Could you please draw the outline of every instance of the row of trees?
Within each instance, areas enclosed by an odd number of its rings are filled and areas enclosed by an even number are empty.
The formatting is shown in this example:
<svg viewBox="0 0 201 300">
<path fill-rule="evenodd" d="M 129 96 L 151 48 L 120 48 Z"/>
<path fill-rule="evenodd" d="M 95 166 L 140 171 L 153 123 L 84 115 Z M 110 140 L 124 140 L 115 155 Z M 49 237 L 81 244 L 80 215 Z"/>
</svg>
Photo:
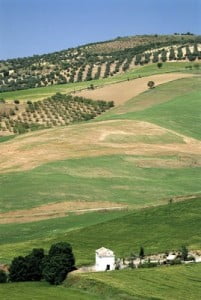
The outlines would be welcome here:
<svg viewBox="0 0 201 300">
<path fill-rule="evenodd" d="M 175 265 L 183 263 L 181 262 L 189 260 L 194 261 L 194 257 L 190 256 L 189 257 L 189 252 L 187 247 L 184 245 L 182 245 L 180 250 L 178 252 L 175 259 L 170 261 L 168 261 L 164 260 L 163 264 L 165 264 Z M 133 262 L 136 258 L 140 258 L 140 260 L 142 260 L 145 259 L 145 252 L 144 247 L 140 247 L 139 253 L 137 256 L 136 254 L 132 252 L 130 255 L 129 260 L 129 266 L 132 268 L 134 268 L 134 262 Z M 150 258 L 148 259 L 143 261 L 143 263 L 140 261 L 139 265 L 137 266 L 140 268 L 148 268 L 155 267 L 159 265 L 159 261 L 158 264 L 155 260 L 153 263 Z M 168 256 L 168 252 L 166 252 L 165 255 Z"/>
<path fill-rule="evenodd" d="M 154 50 L 155 49 L 164 46 L 170 46 L 173 44 L 171 40 L 161 43 L 160 41 L 153 43 L 144 44 L 133 48 L 127 48 L 122 50 L 99 54 L 91 52 L 84 51 L 78 48 L 77 50 L 58 52 L 45 56 L 38 56 L 31 58 L 17 59 L 0 62 L 1 69 L 0 70 L 0 92 L 31 88 L 56 84 L 72 83 L 73 82 L 100 78 L 101 70 L 92 76 L 93 65 L 97 65 L 102 66 L 106 63 L 106 68 L 103 77 L 107 77 L 116 73 L 119 72 L 121 64 L 123 72 L 124 71 L 128 70 L 131 62 L 135 57 L 135 65 L 150 63 L 151 61 L 155 63 L 159 61 L 159 55 L 160 53 L 162 62 L 178 59 L 179 61 L 186 58 L 191 61 L 195 60 L 196 58 L 201 59 L 201 53 L 198 49 L 197 43 L 200 41 L 197 37 L 188 37 L 194 40 L 194 44 L 193 51 L 190 51 L 189 46 L 186 46 L 186 56 L 183 55 L 181 46 L 177 47 L 178 51 L 177 55 L 172 47 L 168 58 L 166 50 L 155 51 Z M 110 66 L 114 61 L 116 65 L 114 72 L 110 72 Z M 154 54 L 151 60 L 151 53 L 145 53 L 148 51 L 154 51 Z M 89 67 L 86 75 L 85 76 L 87 65 Z M 181 40 L 179 45 L 183 44 Z M 186 43 L 188 40 L 184 39 Z M 175 42 L 174 45 L 179 44 Z"/>
<path fill-rule="evenodd" d="M 194 61 L 196 58 L 201 59 L 201 53 L 198 49 L 197 45 L 194 45 L 194 49 L 191 52 L 189 46 L 186 46 L 185 50 L 186 52 L 185 56 L 184 53 L 183 48 L 180 47 L 176 49 L 170 47 L 169 54 L 167 50 L 163 49 L 162 50 L 153 52 L 153 57 L 151 54 L 151 53 L 140 54 L 136 55 L 135 60 L 135 64 L 138 65 L 140 64 L 141 65 L 151 62 L 156 63 L 160 61 L 165 62 L 169 60 L 169 61 L 178 60 L 185 60 L 186 58 L 190 61 Z"/>
<path fill-rule="evenodd" d="M 5 282 L 9 281 L 14 282 L 35 281 L 39 281 L 44 280 L 48 282 L 53 285 L 58 285 L 62 283 L 65 279 L 69 273 L 76 269 L 75 264 L 75 260 L 71 245 L 65 242 L 60 242 L 51 246 L 49 250 L 47 255 L 45 255 L 44 249 L 33 249 L 29 255 L 25 256 L 19 256 L 14 258 L 11 263 L 8 274 L 4 271 L 0 271 L 0 282 Z"/>
<path fill-rule="evenodd" d="M 19 100 L 15 100 L 15 108 L 7 110 L 7 112 L 0 112 L 0 129 L 4 131 L 9 131 L 14 133 L 21 134 L 30 131 L 57 126 L 64 125 L 68 125 L 75 122 L 86 121 L 92 119 L 98 115 L 114 106 L 113 101 L 106 102 L 101 100 L 95 101 L 93 100 L 75 96 L 57 93 L 53 96 L 42 101 L 30 102 L 32 101 L 27 101 L 26 109 L 23 111 L 18 109 Z M 91 88 L 94 87 L 92 84 Z"/>
<path fill-rule="evenodd" d="M 186 261 L 188 257 L 189 252 L 187 247 L 184 245 L 182 245 L 180 251 L 179 249 L 180 253 L 180 256 L 183 261 Z M 143 259 L 145 256 L 145 252 L 144 247 L 141 246 L 139 252 L 139 258 Z M 133 254 L 131 254 L 131 257 L 134 257 L 132 258 L 137 257 Z"/>
</svg>

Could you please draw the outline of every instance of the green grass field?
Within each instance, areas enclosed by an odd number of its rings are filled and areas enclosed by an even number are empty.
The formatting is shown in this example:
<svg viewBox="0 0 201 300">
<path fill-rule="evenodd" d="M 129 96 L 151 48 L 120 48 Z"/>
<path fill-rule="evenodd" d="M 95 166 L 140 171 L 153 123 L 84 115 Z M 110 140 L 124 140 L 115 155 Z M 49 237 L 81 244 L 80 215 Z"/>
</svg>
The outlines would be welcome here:
<svg viewBox="0 0 201 300">
<path fill-rule="evenodd" d="M 104 156 L 64 160 L 46 164 L 29 171 L 8 173 L 0 175 L 1 192 L 0 197 L 0 212 L 28 208 L 53 202 L 72 201 L 82 200 L 85 201 L 107 201 L 123 203 L 128 203 L 136 207 L 140 207 L 164 203 L 164 199 L 179 195 L 187 195 L 200 192 L 200 188 L 201 176 L 200 167 L 184 167 L 180 166 L 172 168 L 168 166 L 155 167 L 152 162 L 152 167 L 146 167 L 146 160 L 150 160 L 159 159 L 163 162 L 180 161 L 180 157 L 175 156 L 163 157 L 156 157 L 124 155 L 114 155 L 110 156 Z M 144 165 L 138 165 L 144 158 Z"/>
<path fill-rule="evenodd" d="M 145 120 L 159 125 L 166 128 L 171 129 L 183 134 L 197 139 L 201 139 L 201 133 L 200 129 L 201 119 L 201 105 L 200 101 L 201 97 L 201 88 L 200 91 L 193 92 L 188 95 L 177 97 L 166 103 L 160 104 L 156 106 L 158 107 L 153 107 L 135 115 L 134 118 L 141 120 Z"/>
<path fill-rule="evenodd" d="M 105 215 L 97 214 L 97 220 L 94 220 L 95 214 L 89 214 L 81 216 L 80 220 L 76 217 L 72 216 L 71 221 L 77 222 L 77 226 L 69 221 L 68 218 L 55 219 L 37 222 L 38 223 L 16 224 L 3 225 L 1 229 L 1 253 L 0 262 L 8 262 L 15 256 L 26 254 L 35 247 L 48 249 L 51 244 L 61 241 L 66 241 L 71 243 L 76 257 L 77 265 L 88 264 L 94 264 L 95 249 L 104 246 L 113 250 L 118 257 L 124 257 L 129 256 L 131 252 L 138 254 L 140 246 L 145 247 L 145 254 L 159 253 L 171 250 L 178 250 L 184 244 L 191 249 L 201 249 L 201 243 L 200 229 L 201 225 L 200 213 L 201 205 L 201 198 L 155 207 L 138 210 L 128 213 L 122 212 Z M 15 232 L 18 232 L 18 237 L 15 237 Z"/>
<path fill-rule="evenodd" d="M 76 215 L 72 213 L 65 217 L 49 219 L 41 221 L 27 223 L 9 224 L 1 224 L 0 229 L 0 245 L 8 243 L 10 244 L 30 240 L 35 240 L 43 238 L 47 240 L 54 239 L 55 235 L 58 237 L 71 231 L 77 230 L 85 227 L 97 224 L 106 222 L 110 220 L 115 219 L 128 214 L 128 210 L 123 210 L 121 211 L 113 211 L 97 212 L 93 212 L 82 214 Z M 16 235 L 16 231 L 19 233 Z"/>
<path fill-rule="evenodd" d="M 42 300 L 46 299 L 93 300 L 105 299 L 118 300 L 151 300 L 156 299 L 171 300 L 196 300 L 200 299 L 201 289 L 200 281 L 201 283 L 201 264 L 193 264 L 195 265 L 166 267 L 151 269 L 125 270 L 121 271 L 75 275 L 69 277 L 63 286 L 51 286 L 43 282 L 36 283 L 32 282 L 0 284 L 0 290 L 1 298 L 4 300 Z"/>
<path fill-rule="evenodd" d="M 10 140 L 14 138 L 15 136 L 16 135 L 12 135 L 8 136 L 0 136 L 0 143 L 2 143 Z"/>
<path fill-rule="evenodd" d="M 98 295 L 91 294 L 91 293 L 73 289 L 71 288 L 66 288 L 62 286 L 50 286 L 49 284 L 42 282 L 27 282 L 25 283 L 14 283 L 0 284 L 0 294 L 2 300 L 41 300 L 52 299 L 67 300 L 65 299 L 74 300 L 101 300 Z"/>
<path fill-rule="evenodd" d="M 79 275 L 75 278 L 71 276 L 68 285 L 85 289 L 93 292 L 105 299 L 118 299 L 149 300 L 153 299 L 174 300 L 196 300 L 200 299 L 201 291 L 201 264 L 193 264 L 195 265 L 152 268 L 153 269 L 139 269 L 97 273 L 85 274 Z"/>
<path fill-rule="evenodd" d="M 26 254 L 34 247 L 42 247 L 47 249 L 55 242 L 66 241 L 72 244 L 78 266 L 94 263 L 95 249 L 104 246 L 112 249 L 118 257 L 127 257 L 132 252 L 138 254 L 140 246 L 145 247 L 145 254 L 157 253 L 180 248 L 183 243 L 190 249 L 201 249 L 201 238 L 200 234 L 201 222 L 200 214 L 201 208 L 201 198 L 170 204 L 169 199 L 175 196 L 200 195 L 201 172 L 200 171 L 199 156 L 188 153 L 183 157 L 178 153 L 151 155 L 132 155 L 125 153 L 82 158 L 61 160 L 41 165 L 31 170 L 0 174 L 0 212 L 6 212 L 18 209 L 27 209 L 44 204 L 66 201 L 107 201 L 128 204 L 137 210 L 128 211 L 89 213 L 81 215 L 75 215 L 35 222 L 20 224 L 6 224 L 0 226 L 0 263 L 9 263 L 13 257 Z M 109 273 L 83 274 L 77 282 L 68 280 L 74 288 L 52 287 L 43 283 L 25 283 L 0 285 L 0 294 L 3 299 L 90 299 L 154 299 L 197 300 L 200 293 L 200 277 L 201 265 L 197 265 L 141 270 L 129 270 Z M 96 120 L 117 119 L 127 119 L 147 121 L 175 131 L 161 135 L 132 135 L 124 136 L 120 133 L 107 135 L 106 142 L 115 144 L 144 143 L 148 145 L 165 145 L 169 143 L 184 145 L 183 138 L 176 134 L 177 132 L 200 140 L 200 113 L 201 79 L 197 77 L 170 82 L 148 91 L 129 101 L 120 107 L 111 110 L 90 123 L 96 125 Z M 37 99 L 59 92 L 68 92 L 88 86 L 89 82 L 88 82 L 0 94 L 7 99 Z M 149 65 L 119 76 L 91 83 L 102 85 L 121 80 L 159 73 L 178 71 L 184 72 L 187 63 L 166 63 L 161 70 L 155 65 Z M 11 146 L 17 140 L 26 139 L 25 135 L 8 142 Z M 77 125 L 78 137 L 86 132 Z M 0 142 L 7 142 L 3 136 Z M 116 131 L 115 126 L 110 131 Z M 38 146 L 42 143 L 39 138 Z M 189 160 L 189 165 L 184 164 Z"/>
<path fill-rule="evenodd" d="M 120 107 L 112 110 L 97 118 L 98 121 L 108 119 L 133 119 L 147 121 L 161 126 L 165 128 L 171 129 L 183 134 L 189 136 L 199 139 L 201 138 L 200 130 L 201 116 L 200 112 L 201 108 L 200 98 L 201 96 L 201 77 L 196 78 L 181 79 L 161 85 L 151 90 L 149 90 L 130 100 Z"/>
<path fill-rule="evenodd" d="M 53 202 L 84 200 L 89 201 L 106 201 L 128 203 L 138 207 L 164 203 L 163 199 L 178 195 L 186 195 L 200 192 L 201 174 L 199 164 L 194 164 L 194 160 L 200 159 L 190 154 L 185 160 L 191 160 L 187 167 L 179 154 L 163 156 L 158 154 L 154 156 L 116 155 L 111 155 L 72 159 L 58 161 L 42 165 L 32 170 L 2 174 L 0 176 L 1 191 L 0 198 L 0 212 L 18 209 L 28 208 Z M 200 107 L 201 79 L 198 77 L 179 80 L 165 84 L 148 91 L 129 101 L 119 108 L 112 110 L 99 118 L 115 118 L 134 119 L 152 122 L 190 136 L 200 138 Z M 106 141 L 121 144 L 141 142 L 148 144 L 160 144 L 177 143 L 182 145 L 183 141 L 175 132 L 161 135 L 129 135 L 111 134 L 107 136 Z M 80 125 L 75 125 L 73 134 L 75 134 Z M 20 136 L 18 140 L 26 139 L 26 136 Z M 137 104 L 142 110 L 135 111 Z M 142 109 L 148 103 L 150 107 Z M 9 142 L 11 147 L 14 140 Z M 86 131 L 80 132 L 83 136 Z M 92 122 L 95 127 L 97 122 Z"/>
<path fill-rule="evenodd" d="M 90 84 L 94 84 L 94 86 L 101 86 L 129 79 L 134 79 L 140 76 L 144 77 L 145 76 L 149 76 L 154 74 L 158 74 L 174 72 L 179 72 L 196 73 L 200 73 L 201 69 L 197 70 L 194 68 L 191 70 L 185 68 L 190 65 L 193 67 L 194 63 L 186 62 L 166 62 L 168 63 L 163 63 L 163 67 L 159 69 L 156 64 L 152 64 L 131 70 L 125 73 L 104 79 L 88 81 L 86 82 L 81 82 L 68 84 L 56 85 L 46 87 L 29 89 L 25 90 L 21 90 L 17 91 L 0 93 L 0 96 L 6 100 L 12 100 L 16 99 L 28 101 L 26 100 L 37 100 L 43 98 L 49 97 L 58 92 L 63 93 L 68 93 L 82 89 L 84 89 L 90 86 Z"/>
</svg>

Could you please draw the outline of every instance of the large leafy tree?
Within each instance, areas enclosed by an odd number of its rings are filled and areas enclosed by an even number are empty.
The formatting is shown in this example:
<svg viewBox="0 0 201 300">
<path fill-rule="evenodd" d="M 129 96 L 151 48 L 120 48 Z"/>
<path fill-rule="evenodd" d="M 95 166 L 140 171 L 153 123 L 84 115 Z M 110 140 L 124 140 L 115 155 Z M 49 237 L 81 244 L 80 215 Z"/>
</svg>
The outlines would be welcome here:
<svg viewBox="0 0 201 300">
<path fill-rule="evenodd" d="M 25 257 L 28 269 L 27 280 L 30 281 L 40 281 L 42 278 L 42 261 L 44 257 L 44 250 L 42 249 L 33 249 L 30 255 L 29 255 Z"/>
<path fill-rule="evenodd" d="M 12 261 L 11 265 L 9 269 L 9 277 L 10 281 L 17 282 L 23 281 L 27 281 L 28 269 L 27 263 L 25 257 L 19 256 L 20 257 L 15 257 Z"/>
<path fill-rule="evenodd" d="M 9 276 L 10 280 L 14 282 L 25 281 L 40 281 L 42 278 L 42 266 L 41 268 L 42 261 L 44 257 L 44 250 L 42 249 L 33 249 L 31 253 L 25 257 L 21 256 L 14 258 L 12 262 L 9 270 L 10 272 Z"/>
<path fill-rule="evenodd" d="M 43 278 L 51 284 L 55 284 L 57 285 L 62 283 L 66 277 L 68 273 L 76 269 L 75 266 L 75 259 L 73 254 L 71 245 L 67 243 L 63 242 L 62 242 L 52 245 L 47 256 L 44 258 L 43 263 Z"/>
</svg>

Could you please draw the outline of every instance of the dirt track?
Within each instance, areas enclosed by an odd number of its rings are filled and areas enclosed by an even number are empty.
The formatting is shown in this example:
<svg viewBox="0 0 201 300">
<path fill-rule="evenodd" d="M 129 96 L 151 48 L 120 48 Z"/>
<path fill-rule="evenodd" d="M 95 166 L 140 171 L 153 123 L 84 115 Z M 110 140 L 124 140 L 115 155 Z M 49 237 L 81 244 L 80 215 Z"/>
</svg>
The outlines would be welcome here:
<svg viewBox="0 0 201 300">
<path fill-rule="evenodd" d="M 190 74 L 174 73 L 165 73 L 167 74 L 162 74 L 154 75 L 147 77 L 140 78 L 128 81 L 121 82 L 95 89 L 96 90 L 84 90 L 75 94 L 78 96 L 80 96 L 93 99 L 94 100 L 104 100 L 109 101 L 113 100 L 115 104 L 116 105 L 120 105 L 130 99 L 147 90 L 148 89 L 147 84 L 148 80 L 153 80 L 155 83 L 155 85 L 163 84 L 164 83 L 175 80 L 188 77 L 192 77 L 192 75 Z"/>
</svg>

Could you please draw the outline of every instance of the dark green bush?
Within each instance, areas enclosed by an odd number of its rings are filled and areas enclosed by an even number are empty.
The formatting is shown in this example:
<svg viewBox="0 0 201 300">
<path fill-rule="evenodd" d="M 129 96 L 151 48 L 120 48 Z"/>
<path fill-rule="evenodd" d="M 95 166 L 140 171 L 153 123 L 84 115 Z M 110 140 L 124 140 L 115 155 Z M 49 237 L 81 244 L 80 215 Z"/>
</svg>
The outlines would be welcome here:
<svg viewBox="0 0 201 300">
<path fill-rule="evenodd" d="M 62 283 L 66 277 L 68 273 L 76 269 L 75 266 L 75 259 L 73 254 L 71 245 L 67 243 L 63 242 L 62 242 L 52 245 L 47 256 L 44 258 L 43 263 L 43 278 L 51 284 L 53 284 L 57 285 Z"/>
<path fill-rule="evenodd" d="M 5 271 L 4 270 L 0 270 L 0 283 L 6 283 L 8 279 L 8 277 Z"/>
</svg>

